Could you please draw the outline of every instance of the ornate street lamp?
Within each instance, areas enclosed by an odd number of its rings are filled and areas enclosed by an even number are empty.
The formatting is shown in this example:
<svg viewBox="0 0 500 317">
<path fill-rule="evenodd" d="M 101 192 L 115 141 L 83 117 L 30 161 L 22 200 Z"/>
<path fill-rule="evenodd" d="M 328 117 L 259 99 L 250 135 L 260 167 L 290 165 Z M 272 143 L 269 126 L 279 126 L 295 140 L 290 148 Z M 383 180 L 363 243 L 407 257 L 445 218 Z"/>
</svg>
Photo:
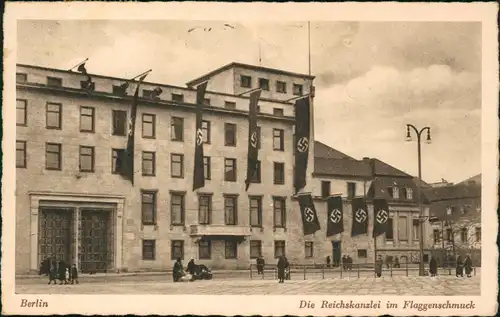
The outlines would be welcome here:
<svg viewBox="0 0 500 317">
<path fill-rule="evenodd" d="M 424 254 L 424 236 L 423 223 L 428 219 L 424 215 L 422 200 L 421 189 L 419 185 L 417 185 L 418 195 L 418 202 L 420 214 L 419 215 L 419 232 L 420 230 L 419 239 L 419 275 L 424 277 L 424 260 L 423 262 Z M 420 181 L 422 177 L 421 166 L 421 146 L 422 134 L 427 131 L 426 143 L 431 143 L 430 127 L 425 127 L 419 130 L 415 126 L 411 124 L 406 125 L 407 130 L 406 137 L 406 141 L 412 141 L 411 132 L 413 130 L 417 136 L 418 156 L 418 177 Z"/>
</svg>

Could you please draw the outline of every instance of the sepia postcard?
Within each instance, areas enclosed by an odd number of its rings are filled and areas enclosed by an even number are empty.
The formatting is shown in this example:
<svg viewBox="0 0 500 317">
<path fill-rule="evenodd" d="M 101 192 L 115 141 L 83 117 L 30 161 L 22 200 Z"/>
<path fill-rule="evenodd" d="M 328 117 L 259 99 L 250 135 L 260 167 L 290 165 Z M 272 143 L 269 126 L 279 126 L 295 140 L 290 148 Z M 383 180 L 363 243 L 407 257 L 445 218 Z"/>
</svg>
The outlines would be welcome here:
<svg viewBox="0 0 500 317">
<path fill-rule="evenodd" d="M 7 3 L 4 21 L 2 231 L 2 314 L 30 315 L 73 314 L 92 315 L 131 314 L 187 315 L 245 315 L 458 316 L 493 315 L 497 312 L 498 220 L 498 75 L 497 3 L 157 3 L 104 3 L 99 2 Z"/>
</svg>

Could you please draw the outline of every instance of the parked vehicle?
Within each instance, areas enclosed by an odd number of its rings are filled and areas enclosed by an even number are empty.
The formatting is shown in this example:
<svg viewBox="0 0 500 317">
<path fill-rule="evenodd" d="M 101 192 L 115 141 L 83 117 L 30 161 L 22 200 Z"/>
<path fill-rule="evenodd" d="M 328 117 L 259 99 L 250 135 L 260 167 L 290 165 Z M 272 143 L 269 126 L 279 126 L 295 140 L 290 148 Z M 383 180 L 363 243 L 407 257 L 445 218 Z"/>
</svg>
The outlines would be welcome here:
<svg viewBox="0 0 500 317">
<path fill-rule="evenodd" d="M 209 269 L 204 265 L 196 265 L 195 270 L 193 276 L 193 280 L 210 280 L 213 278 L 213 274 L 210 269 Z"/>
</svg>

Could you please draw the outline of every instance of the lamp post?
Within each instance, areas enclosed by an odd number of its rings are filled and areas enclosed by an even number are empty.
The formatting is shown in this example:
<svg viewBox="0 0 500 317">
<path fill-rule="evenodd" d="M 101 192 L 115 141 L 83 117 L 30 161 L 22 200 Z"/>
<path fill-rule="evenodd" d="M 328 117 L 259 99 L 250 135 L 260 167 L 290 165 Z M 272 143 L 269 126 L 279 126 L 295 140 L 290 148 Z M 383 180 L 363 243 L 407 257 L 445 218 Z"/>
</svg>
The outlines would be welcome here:
<svg viewBox="0 0 500 317">
<path fill-rule="evenodd" d="M 419 220 L 419 232 L 420 230 L 419 239 L 419 276 L 424 276 L 424 260 L 423 262 L 424 254 L 424 236 L 423 223 L 425 220 L 422 202 L 421 191 L 420 186 L 417 185 L 418 194 L 418 198 L 419 212 L 420 213 Z M 425 127 L 419 130 L 415 126 L 411 124 L 406 125 L 407 130 L 406 141 L 411 141 L 411 131 L 413 130 L 417 136 L 418 156 L 418 176 L 420 181 L 422 177 L 421 168 L 421 137 L 424 132 L 427 131 L 426 143 L 431 143 L 430 127 Z"/>
</svg>

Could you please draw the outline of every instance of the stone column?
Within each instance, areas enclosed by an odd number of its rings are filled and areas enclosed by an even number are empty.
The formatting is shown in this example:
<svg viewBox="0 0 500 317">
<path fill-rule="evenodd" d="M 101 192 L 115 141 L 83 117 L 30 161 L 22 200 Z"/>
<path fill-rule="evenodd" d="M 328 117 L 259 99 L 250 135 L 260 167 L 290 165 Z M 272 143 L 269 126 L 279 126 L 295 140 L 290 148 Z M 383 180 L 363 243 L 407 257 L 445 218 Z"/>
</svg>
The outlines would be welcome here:
<svg viewBox="0 0 500 317">
<path fill-rule="evenodd" d="M 117 272 L 121 270 L 123 265 L 122 260 L 122 252 L 123 252 L 122 248 L 123 244 L 123 225 L 124 203 L 119 201 L 116 208 L 115 213 L 116 218 L 114 231 L 115 247 L 114 254 L 115 256 L 114 267 Z"/>
<path fill-rule="evenodd" d="M 33 197 L 32 196 L 30 210 L 31 208 L 30 223 L 30 270 L 37 271 L 39 263 L 38 255 L 39 225 L 39 200 Z"/>
<path fill-rule="evenodd" d="M 76 207 L 74 213 L 74 231 L 75 242 L 73 248 L 74 246 L 74 263 L 76 264 L 78 272 L 80 269 L 80 265 L 79 261 L 80 255 L 80 243 L 81 245 L 80 238 L 81 214 L 81 212 L 80 207 Z"/>
</svg>

